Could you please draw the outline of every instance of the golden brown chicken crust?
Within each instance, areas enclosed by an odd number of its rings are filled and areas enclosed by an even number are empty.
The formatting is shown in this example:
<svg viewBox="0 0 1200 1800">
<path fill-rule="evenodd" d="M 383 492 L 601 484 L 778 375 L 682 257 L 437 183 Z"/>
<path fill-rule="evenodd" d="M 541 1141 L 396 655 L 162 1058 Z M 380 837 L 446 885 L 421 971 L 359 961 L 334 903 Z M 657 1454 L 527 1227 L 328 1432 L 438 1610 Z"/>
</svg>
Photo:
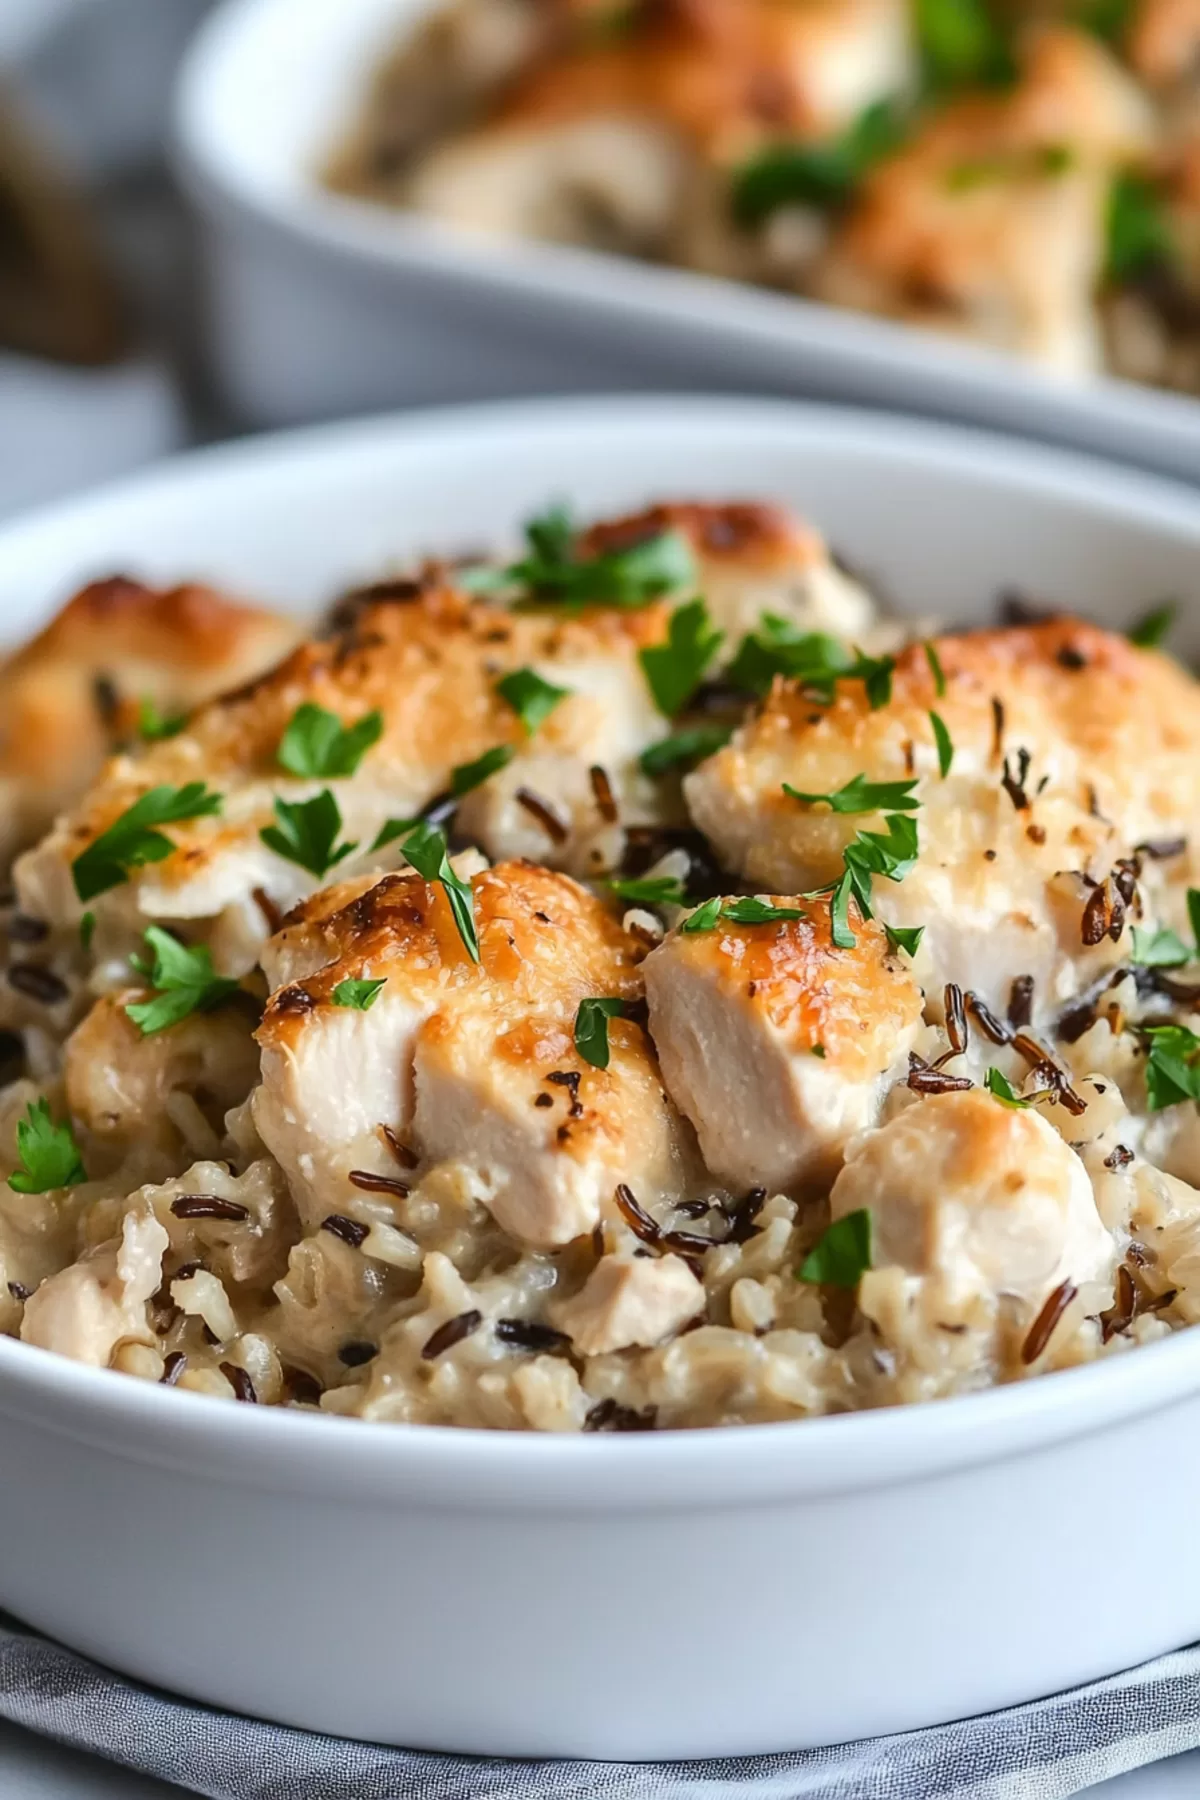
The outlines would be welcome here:
<svg viewBox="0 0 1200 1800">
<path fill-rule="evenodd" d="M 828 553 L 821 535 L 782 507 L 746 502 L 722 503 L 662 502 L 634 515 L 600 523 L 584 533 L 579 547 L 586 556 L 622 551 L 671 530 L 685 536 L 700 562 L 728 565 L 732 573 L 741 568 L 757 573 L 800 569 L 825 562 Z"/>
<path fill-rule="evenodd" d="M 1200 49 L 1200 0 L 1142 0 L 1136 5 L 1126 34 L 1125 45 L 1130 62 L 1141 78 L 1154 87 L 1167 88 L 1195 80 Z"/>
<path fill-rule="evenodd" d="M 142 700 L 150 700 L 164 717 L 187 711 L 272 666 L 294 646 L 300 630 L 294 621 L 238 602 L 196 583 L 159 591 L 118 575 L 83 588 L 40 633 L 0 666 L 0 782 L 12 782 L 0 839 L 10 851 L 45 827 L 55 813 L 83 792 L 116 745 L 136 738 Z"/>
</svg>

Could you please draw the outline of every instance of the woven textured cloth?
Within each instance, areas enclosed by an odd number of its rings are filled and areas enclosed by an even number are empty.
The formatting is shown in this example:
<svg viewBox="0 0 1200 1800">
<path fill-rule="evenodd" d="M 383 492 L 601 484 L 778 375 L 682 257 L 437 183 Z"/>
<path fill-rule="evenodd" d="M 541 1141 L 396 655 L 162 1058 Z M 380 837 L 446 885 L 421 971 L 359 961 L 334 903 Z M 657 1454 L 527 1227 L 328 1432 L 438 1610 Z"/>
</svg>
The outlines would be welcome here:
<svg viewBox="0 0 1200 1800">
<path fill-rule="evenodd" d="M 1044 1701 L 958 1724 L 831 1749 L 757 1758 L 642 1765 L 587 1762 L 522 1762 L 436 1755 L 352 1743 L 225 1714 L 141 1687 L 7 1621 L 0 1623 L 0 1714 L 25 1728 L 216 1800 L 1065 1800 L 1099 1781 L 1200 1745 L 1200 1645 L 1166 1656 L 1135 1670 Z"/>
</svg>

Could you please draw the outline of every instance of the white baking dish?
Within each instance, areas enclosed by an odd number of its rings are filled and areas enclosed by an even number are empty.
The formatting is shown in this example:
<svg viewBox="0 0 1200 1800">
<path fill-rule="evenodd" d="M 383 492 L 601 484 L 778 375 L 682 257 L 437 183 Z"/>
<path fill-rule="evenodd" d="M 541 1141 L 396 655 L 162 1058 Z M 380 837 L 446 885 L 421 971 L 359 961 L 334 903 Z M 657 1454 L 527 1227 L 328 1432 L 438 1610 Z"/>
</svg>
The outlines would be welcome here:
<svg viewBox="0 0 1200 1800">
<path fill-rule="evenodd" d="M 647 386 L 816 394 L 976 420 L 1200 479 L 1200 402 L 1108 380 L 1071 386 L 1000 355 L 750 287 L 581 251 L 464 236 L 424 220 L 324 192 L 316 171 L 357 107 L 372 63 L 404 27 L 430 9 L 429 0 L 227 0 L 202 30 L 187 60 L 177 97 L 176 130 L 182 171 L 208 222 L 211 357 L 225 401 L 248 423 L 289 423 L 361 409 L 494 395 Z"/>
<path fill-rule="evenodd" d="M 0 1605 L 119 1669 L 213 1703 L 330 1732 L 468 1751 L 659 1757 L 776 1750 L 913 1727 L 1061 1689 L 1200 1636 L 1200 1549 L 1192 1497 L 1200 1487 L 1200 1331 L 1113 1361 L 926 1408 L 738 1430 L 562 1439 L 380 1425 L 256 1409 L 155 1388 L 0 1339 Z M 880 416 L 748 402 L 665 399 L 558 402 L 409 418 L 221 449 L 0 531 L 4 630 L 26 631 L 81 578 L 118 568 L 149 577 L 212 576 L 249 593 L 307 609 L 401 554 L 486 540 L 556 493 L 598 512 L 664 494 L 774 497 L 805 510 L 904 607 L 981 620 L 999 587 L 1013 583 L 1115 622 L 1170 594 L 1185 603 L 1181 644 L 1200 650 L 1200 494 L 1054 452 Z"/>
</svg>

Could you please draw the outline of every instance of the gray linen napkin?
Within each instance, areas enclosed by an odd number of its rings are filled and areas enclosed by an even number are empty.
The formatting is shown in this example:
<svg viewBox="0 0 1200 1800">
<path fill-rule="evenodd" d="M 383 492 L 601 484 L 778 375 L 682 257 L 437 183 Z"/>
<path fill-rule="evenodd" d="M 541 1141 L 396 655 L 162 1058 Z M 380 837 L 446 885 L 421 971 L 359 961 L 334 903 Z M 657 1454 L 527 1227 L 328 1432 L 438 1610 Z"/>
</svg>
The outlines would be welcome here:
<svg viewBox="0 0 1200 1800">
<path fill-rule="evenodd" d="M 8 1621 L 0 1621 L 0 1715 L 27 1729 L 217 1800 L 1063 1800 L 1102 1780 L 1200 1745 L 1200 1645 L 1166 1656 L 1130 1672 L 1056 1697 L 959 1724 L 824 1750 L 766 1757 L 645 1765 L 586 1762 L 527 1762 L 436 1755 L 358 1744 L 262 1723 L 185 1702 L 126 1680 Z"/>
</svg>

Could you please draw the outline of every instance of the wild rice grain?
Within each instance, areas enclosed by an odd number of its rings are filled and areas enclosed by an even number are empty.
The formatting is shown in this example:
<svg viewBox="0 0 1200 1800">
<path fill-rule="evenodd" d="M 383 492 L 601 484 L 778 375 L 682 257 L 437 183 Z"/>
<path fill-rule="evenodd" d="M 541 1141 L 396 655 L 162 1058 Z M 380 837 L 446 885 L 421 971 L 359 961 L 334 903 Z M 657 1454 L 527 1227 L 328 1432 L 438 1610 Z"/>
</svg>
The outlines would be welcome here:
<svg viewBox="0 0 1200 1800">
<path fill-rule="evenodd" d="M 180 1351 L 172 1351 L 165 1357 L 163 1371 L 160 1381 L 160 1385 L 174 1386 L 178 1381 L 186 1366 L 187 1360 L 186 1354 Z"/>
<path fill-rule="evenodd" d="M 1078 1291 L 1076 1285 L 1067 1278 L 1050 1295 L 1039 1312 L 1025 1339 L 1021 1353 L 1022 1362 L 1027 1366 L 1037 1361 L 1047 1348 L 1056 1328 Z"/>
<path fill-rule="evenodd" d="M 348 1180 L 361 1190 L 385 1194 L 402 1200 L 410 1195 L 410 1185 L 398 1179 L 362 1170 L 349 1171 Z"/>
<path fill-rule="evenodd" d="M 222 1362 L 219 1366 L 221 1372 L 230 1383 L 239 1402 L 257 1404 L 258 1397 L 252 1380 L 248 1372 L 239 1366 L 230 1362 Z"/>
<path fill-rule="evenodd" d="M 241 1222 L 250 1218 L 249 1210 L 246 1206 L 214 1195 L 180 1195 L 172 1202 L 170 1210 L 175 1217 L 182 1219 L 212 1219 Z"/>
<path fill-rule="evenodd" d="M 472 1335 L 483 1323 L 483 1316 L 478 1310 L 472 1309 L 447 1321 L 432 1334 L 421 1351 L 423 1360 L 433 1361 Z"/>
<path fill-rule="evenodd" d="M 323 1219 L 320 1229 L 328 1232 L 355 1249 L 360 1248 L 368 1235 L 368 1227 L 343 1215 L 334 1214 Z"/>
</svg>

